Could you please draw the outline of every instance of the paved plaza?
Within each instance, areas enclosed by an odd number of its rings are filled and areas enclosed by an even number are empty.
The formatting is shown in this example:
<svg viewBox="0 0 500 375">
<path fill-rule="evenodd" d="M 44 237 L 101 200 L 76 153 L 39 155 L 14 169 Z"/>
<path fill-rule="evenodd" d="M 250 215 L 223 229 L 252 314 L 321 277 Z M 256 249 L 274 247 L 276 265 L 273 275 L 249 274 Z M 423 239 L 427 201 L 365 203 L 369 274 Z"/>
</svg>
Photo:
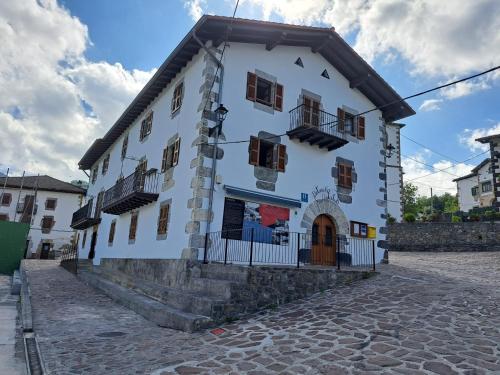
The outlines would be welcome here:
<svg viewBox="0 0 500 375">
<path fill-rule="evenodd" d="M 55 374 L 333 374 L 500 374 L 500 253 L 390 253 L 391 265 L 381 266 L 379 275 L 287 305 L 222 326 L 226 332 L 218 336 L 207 331 L 191 334 L 158 327 L 85 285 L 52 261 L 29 261 L 28 265 L 32 291 L 34 326 L 48 370 Z"/>
</svg>

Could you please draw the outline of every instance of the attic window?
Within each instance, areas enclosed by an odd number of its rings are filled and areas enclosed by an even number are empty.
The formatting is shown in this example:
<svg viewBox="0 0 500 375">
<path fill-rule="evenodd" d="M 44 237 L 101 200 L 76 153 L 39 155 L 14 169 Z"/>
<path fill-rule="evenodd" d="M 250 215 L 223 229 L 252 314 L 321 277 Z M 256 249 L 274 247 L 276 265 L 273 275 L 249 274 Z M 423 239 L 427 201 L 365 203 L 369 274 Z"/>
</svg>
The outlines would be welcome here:
<svg viewBox="0 0 500 375">
<path fill-rule="evenodd" d="M 322 76 L 327 79 L 330 79 L 329 75 L 326 69 L 322 72 L 321 76 Z"/>
<path fill-rule="evenodd" d="M 298 57 L 294 64 L 299 66 L 303 68 L 304 66 L 302 61 L 300 57 Z"/>
</svg>

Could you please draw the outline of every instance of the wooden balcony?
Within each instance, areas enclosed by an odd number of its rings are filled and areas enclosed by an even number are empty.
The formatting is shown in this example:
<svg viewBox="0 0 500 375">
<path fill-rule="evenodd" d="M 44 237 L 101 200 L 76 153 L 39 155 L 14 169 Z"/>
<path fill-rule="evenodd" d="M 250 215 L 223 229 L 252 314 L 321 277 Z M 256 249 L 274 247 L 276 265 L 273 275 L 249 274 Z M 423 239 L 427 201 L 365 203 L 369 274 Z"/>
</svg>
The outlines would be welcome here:
<svg viewBox="0 0 500 375">
<path fill-rule="evenodd" d="M 100 210 L 95 207 L 93 203 L 93 199 L 90 199 L 87 204 L 83 206 L 78 210 L 74 212 L 72 217 L 71 228 L 81 230 L 91 227 L 91 226 L 99 224 L 101 220 L 100 215 Z"/>
<path fill-rule="evenodd" d="M 337 149 L 348 143 L 344 132 L 340 132 L 337 127 L 338 123 L 336 116 L 327 112 L 302 104 L 290 111 L 290 129 L 287 134 L 291 140 L 296 139 L 301 142 L 307 142 L 313 146 L 317 146 L 321 149 L 325 148 L 329 151 Z"/>
<path fill-rule="evenodd" d="M 144 173 L 134 173 L 127 177 L 119 181 L 111 188 L 105 191 L 102 208 L 103 212 L 114 215 L 119 215 L 132 210 L 156 201 L 159 195 L 158 192 L 159 175 L 156 169 L 151 169 Z"/>
</svg>

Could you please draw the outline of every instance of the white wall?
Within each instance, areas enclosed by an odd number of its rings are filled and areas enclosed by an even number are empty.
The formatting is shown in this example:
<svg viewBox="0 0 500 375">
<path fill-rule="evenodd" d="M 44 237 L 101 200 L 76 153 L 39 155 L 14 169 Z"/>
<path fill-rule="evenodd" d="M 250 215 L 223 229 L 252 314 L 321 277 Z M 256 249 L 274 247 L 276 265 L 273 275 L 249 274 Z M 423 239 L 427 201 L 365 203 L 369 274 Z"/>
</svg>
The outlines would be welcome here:
<svg viewBox="0 0 500 375">
<path fill-rule="evenodd" d="M 60 250 L 61 246 L 70 244 L 75 232 L 70 226 L 73 213 L 80 207 L 80 203 L 83 198 L 81 194 L 77 194 L 57 192 L 38 190 L 36 196 L 36 203 L 38 206 L 36 214 L 32 218 L 32 226 L 29 233 L 28 238 L 30 242 L 28 246 L 28 252 L 36 252 L 38 247 L 44 242 L 53 242 L 53 250 Z M 24 196 L 34 194 L 34 190 L 22 190 L 21 193 L 16 189 L 6 188 L 4 192 L 12 194 L 12 199 L 10 207 L 0 206 L 0 213 L 7 213 L 10 221 L 20 221 L 22 213 L 15 214 L 18 197 L 20 196 L 20 203 L 24 202 Z M 41 233 L 41 221 L 44 216 L 53 216 L 55 223 L 50 233 Z M 57 204 L 55 210 L 45 210 L 45 203 L 47 198 L 57 198 Z"/>
<path fill-rule="evenodd" d="M 387 124 L 386 128 L 387 136 L 387 145 L 392 144 L 395 148 L 391 157 L 386 158 L 387 188 L 387 199 L 388 213 L 400 223 L 402 219 L 402 205 L 401 200 L 402 174 L 401 159 L 400 136 L 400 130 L 403 125 L 397 124 Z"/>
<path fill-rule="evenodd" d="M 474 186 L 478 186 L 478 181 L 477 176 L 474 175 L 466 179 L 462 179 L 457 182 L 457 187 L 458 199 L 459 207 L 460 211 L 467 212 L 471 209 L 479 206 L 478 198 L 472 195 L 471 190 Z"/>
</svg>

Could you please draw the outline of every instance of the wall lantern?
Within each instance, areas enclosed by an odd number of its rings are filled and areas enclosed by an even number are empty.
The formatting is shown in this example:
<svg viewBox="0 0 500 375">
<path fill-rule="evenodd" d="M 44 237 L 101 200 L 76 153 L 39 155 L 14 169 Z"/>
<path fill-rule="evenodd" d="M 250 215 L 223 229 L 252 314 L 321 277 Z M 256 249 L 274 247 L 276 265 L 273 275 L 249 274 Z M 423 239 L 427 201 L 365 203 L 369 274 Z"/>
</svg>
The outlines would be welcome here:
<svg viewBox="0 0 500 375">
<path fill-rule="evenodd" d="M 228 109 L 224 107 L 222 103 L 221 103 L 217 109 L 216 108 L 215 113 L 217 117 L 218 122 L 221 123 L 224 121 L 228 112 Z"/>
<path fill-rule="evenodd" d="M 384 155 L 388 158 L 392 158 L 390 157 L 392 156 L 395 149 L 395 148 L 391 143 L 387 146 L 386 150 L 386 154 Z"/>
</svg>

